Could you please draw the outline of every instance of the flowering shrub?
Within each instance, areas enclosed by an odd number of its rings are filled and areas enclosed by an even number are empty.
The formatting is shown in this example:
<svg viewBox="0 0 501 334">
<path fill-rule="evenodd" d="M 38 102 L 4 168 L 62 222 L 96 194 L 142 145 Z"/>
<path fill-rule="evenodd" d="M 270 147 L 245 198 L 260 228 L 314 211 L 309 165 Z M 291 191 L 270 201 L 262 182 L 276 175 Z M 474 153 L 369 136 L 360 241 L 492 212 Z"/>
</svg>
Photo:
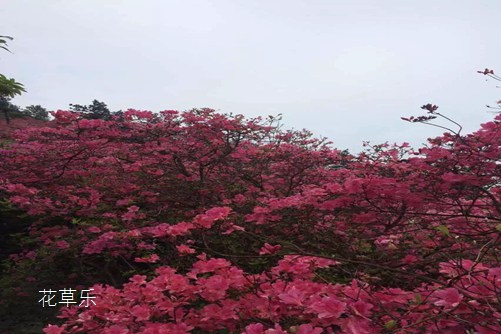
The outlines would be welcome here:
<svg viewBox="0 0 501 334">
<path fill-rule="evenodd" d="M 449 287 L 440 283 L 424 285 L 413 291 L 406 291 L 396 288 L 372 289 L 370 284 L 355 280 L 345 285 L 313 282 L 311 275 L 316 266 L 313 258 L 307 260 L 309 271 L 301 266 L 303 257 L 292 257 L 285 268 L 280 265 L 272 268 L 271 272 L 253 275 L 247 275 L 224 259 L 213 258 L 208 260 L 204 253 L 185 276 L 178 273 L 173 268 L 165 266 L 157 268 L 155 277 L 149 281 L 145 275 L 135 275 L 119 290 L 110 286 L 94 286 L 99 297 L 96 301 L 96 306 L 89 309 L 65 309 L 60 317 L 69 320 L 61 327 L 50 327 L 52 331 L 61 330 L 71 333 L 99 331 L 106 333 L 166 333 L 176 332 L 183 333 L 195 330 L 210 332 L 226 329 L 231 332 L 252 333 L 316 333 L 340 331 L 344 333 L 370 333 L 391 330 L 402 333 L 461 333 L 467 325 L 480 333 L 494 333 L 500 329 L 499 322 L 501 315 L 495 307 L 498 302 L 495 292 L 501 279 L 501 268 L 488 268 L 479 263 L 479 270 L 471 271 L 472 262 L 463 264 L 463 271 L 468 273 L 468 277 L 449 271 L 456 264 L 443 262 L 444 279 L 450 279 Z M 323 266 L 337 264 L 333 260 Z"/>
<path fill-rule="evenodd" d="M 407 144 L 371 146 L 356 158 L 332 148 L 325 140 L 313 139 L 308 132 L 280 131 L 274 118 L 248 120 L 239 115 L 222 115 L 208 109 L 184 112 L 164 111 L 157 115 L 147 111 L 127 110 L 122 121 L 86 120 L 77 113 L 56 111 L 51 127 L 25 129 L 12 135 L 14 141 L 0 154 L 0 190 L 10 203 L 24 210 L 35 219 L 23 252 L 11 256 L 12 273 L 21 266 L 31 268 L 31 277 L 49 267 L 81 282 L 95 281 L 96 305 L 61 309 L 61 323 L 46 326 L 45 333 L 359 333 L 496 333 L 501 331 L 501 269 L 498 258 L 501 223 L 500 157 L 501 116 L 483 125 L 479 131 L 463 136 L 447 133 L 430 141 L 430 146 L 414 151 Z M 71 270 L 62 266 L 73 258 Z"/>
</svg>

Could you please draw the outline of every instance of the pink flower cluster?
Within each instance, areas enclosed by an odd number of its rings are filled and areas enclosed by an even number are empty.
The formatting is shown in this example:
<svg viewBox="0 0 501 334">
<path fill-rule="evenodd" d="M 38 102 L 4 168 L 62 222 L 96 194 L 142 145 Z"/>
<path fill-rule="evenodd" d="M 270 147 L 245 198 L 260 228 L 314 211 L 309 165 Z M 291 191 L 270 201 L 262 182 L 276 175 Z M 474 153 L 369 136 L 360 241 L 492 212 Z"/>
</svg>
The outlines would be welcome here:
<svg viewBox="0 0 501 334">
<path fill-rule="evenodd" d="M 57 333 L 55 328 L 64 329 L 66 333 L 113 333 L 119 330 L 124 333 L 160 333 L 167 330 L 185 334 L 193 330 L 212 332 L 228 328 L 231 332 L 249 334 L 284 333 L 377 333 L 402 327 L 401 333 L 460 333 L 466 320 L 477 333 L 492 334 L 501 330 L 501 312 L 494 307 L 501 283 L 501 268 L 488 268 L 480 264 L 478 269 L 470 272 L 460 280 L 455 280 L 457 273 L 450 272 L 450 263 L 441 263 L 442 271 L 450 277 L 452 286 L 448 287 L 433 284 L 410 291 L 393 288 L 375 290 L 366 283 L 355 280 L 345 285 L 314 282 L 309 279 L 314 270 L 329 265 L 325 260 L 296 256 L 292 265 L 284 267 L 283 262 L 267 273 L 248 275 L 222 258 L 208 258 L 203 253 L 186 274 L 180 274 L 170 267 L 159 267 L 151 281 L 144 275 L 135 275 L 120 290 L 109 286 L 95 285 L 96 305 L 87 309 L 77 308 L 64 309 L 61 317 L 67 320 L 61 328 L 51 325 L 45 328 L 45 333 Z M 309 274 L 302 266 L 305 262 L 311 264 Z M 463 270 L 469 270 L 467 263 Z"/>
</svg>

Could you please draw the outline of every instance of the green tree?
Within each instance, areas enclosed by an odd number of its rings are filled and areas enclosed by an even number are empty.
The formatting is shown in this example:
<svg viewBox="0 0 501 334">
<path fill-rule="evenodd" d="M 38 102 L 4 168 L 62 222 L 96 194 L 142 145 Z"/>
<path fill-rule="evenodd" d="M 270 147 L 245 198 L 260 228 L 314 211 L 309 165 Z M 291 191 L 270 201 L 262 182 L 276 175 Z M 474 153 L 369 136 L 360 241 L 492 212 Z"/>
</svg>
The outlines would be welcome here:
<svg viewBox="0 0 501 334">
<path fill-rule="evenodd" d="M 75 104 L 70 104 L 70 110 L 78 112 L 83 112 L 84 118 L 89 119 L 96 119 L 111 120 L 112 114 L 105 103 L 94 99 L 91 104 L 87 106 L 83 105 Z"/>
<path fill-rule="evenodd" d="M 9 79 L 0 73 L 0 110 L 4 113 L 7 123 L 11 122 L 10 121 L 9 112 L 13 111 L 13 106 L 9 100 L 17 95 L 21 95 L 25 90 L 21 83 L 17 82 L 13 79 Z"/>
<path fill-rule="evenodd" d="M 38 120 L 48 121 L 49 119 L 49 114 L 47 110 L 41 106 L 39 105 L 31 105 L 26 107 L 25 107 L 23 111 L 24 114 Z"/>
<path fill-rule="evenodd" d="M 0 110 L 4 113 L 7 123 L 11 122 L 10 121 L 9 112 L 12 111 L 13 107 L 9 101 L 17 95 L 20 95 L 24 92 L 26 92 L 23 85 L 12 78 L 8 78 L 4 75 L 0 73 Z M 14 40 L 9 36 L 4 36 L 0 35 L 0 48 L 10 52 L 10 51 L 7 47 L 7 43 L 6 39 Z"/>
</svg>

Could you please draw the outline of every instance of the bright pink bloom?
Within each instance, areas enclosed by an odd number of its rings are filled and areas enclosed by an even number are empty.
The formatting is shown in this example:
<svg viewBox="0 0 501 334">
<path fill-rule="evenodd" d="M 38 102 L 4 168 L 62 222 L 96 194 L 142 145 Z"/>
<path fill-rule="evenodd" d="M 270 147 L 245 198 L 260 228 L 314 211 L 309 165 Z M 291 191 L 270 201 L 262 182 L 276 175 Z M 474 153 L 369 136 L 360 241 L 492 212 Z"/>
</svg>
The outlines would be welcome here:
<svg viewBox="0 0 501 334">
<path fill-rule="evenodd" d="M 226 307 L 222 307 L 218 305 L 214 304 L 210 304 L 206 306 L 201 310 L 202 321 L 218 320 L 223 321 L 225 320 L 236 319 L 238 318 L 234 310 L 230 308 Z"/>
<path fill-rule="evenodd" d="M 264 328 L 263 324 L 259 323 L 255 324 L 251 324 L 245 327 L 245 334 L 263 334 L 264 332 Z"/>
<path fill-rule="evenodd" d="M 226 230 L 220 233 L 224 235 L 230 234 L 236 231 L 245 231 L 245 228 L 242 227 L 234 224 L 232 223 L 231 223 L 226 226 Z"/>
<path fill-rule="evenodd" d="M 148 323 L 145 327 L 140 333 L 143 334 L 162 334 L 166 333 L 171 334 L 184 334 L 189 333 L 195 327 L 190 326 L 183 322 L 177 323 Z"/>
<path fill-rule="evenodd" d="M 290 288 L 284 293 L 278 295 L 279 299 L 283 302 L 287 304 L 298 306 L 302 306 L 305 299 L 305 294 L 299 289 L 294 286 Z"/>
<path fill-rule="evenodd" d="M 287 334 L 287 332 L 283 330 L 279 324 L 275 324 L 274 328 L 273 329 L 269 329 L 265 330 L 264 334 Z"/>
<path fill-rule="evenodd" d="M 190 248 L 188 245 L 182 244 L 175 247 L 177 248 L 177 249 L 181 256 L 182 255 L 192 254 L 196 252 L 195 249 Z"/>
<path fill-rule="evenodd" d="M 367 319 L 371 316 L 371 310 L 375 306 L 371 304 L 362 300 L 359 300 L 355 302 L 350 304 L 349 306 L 354 314 L 358 316 L 363 317 Z"/>
<path fill-rule="evenodd" d="M 433 296 L 439 300 L 434 302 L 434 305 L 439 306 L 443 306 L 445 310 L 449 310 L 454 308 L 458 306 L 461 302 L 464 296 L 460 294 L 456 288 L 445 288 L 447 289 L 439 290 L 434 292 Z"/>
<path fill-rule="evenodd" d="M 231 267 L 231 263 L 228 260 L 220 258 L 213 258 L 211 259 L 198 261 L 194 263 L 192 272 L 196 274 L 200 273 L 204 273 L 213 272 L 219 269 Z"/>
<path fill-rule="evenodd" d="M 61 326 L 53 325 L 50 324 L 42 330 L 46 334 L 60 334 L 64 333 L 65 329 L 65 326 Z"/>
<path fill-rule="evenodd" d="M 230 286 L 230 281 L 222 276 L 220 275 L 214 275 L 208 278 L 202 278 L 198 280 L 198 284 L 204 289 L 199 293 L 203 298 L 209 301 L 215 301 L 223 299 L 225 295 L 227 290 Z"/>
<path fill-rule="evenodd" d="M 143 275 L 135 275 L 130 278 L 130 282 L 131 282 L 138 285 L 146 284 L 146 280 L 147 276 Z"/>
<path fill-rule="evenodd" d="M 126 327 L 118 325 L 113 325 L 111 326 L 106 328 L 101 332 L 104 334 L 129 334 L 130 332 Z"/>
<path fill-rule="evenodd" d="M 147 320 L 151 317 L 151 313 L 149 307 L 145 305 L 134 305 L 131 310 L 131 314 L 135 317 L 137 321 L 143 321 Z"/>
<path fill-rule="evenodd" d="M 318 314 L 318 318 L 322 319 L 325 318 L 340 318 L 341 314 L 345 312 L 346 308 L 346 303 L 340 301 L 334 297 L 325 297 L 320 301 L 315 303 L 310 306 L 310 309 L 314 312 Z"/>
<path fill-rule="evenodd" d="M 223 219 L 227 217 L 231 211 L 231 208 L 227 207 L 216 207 L 206 211 L 205 215 L 206 214 L 209 217 L 214 220 L 218 220 Z"/>
<path fill-rule="evenodd" d="M 168 227 L 167 232 L 169 235 L 174 236 L 180 236 L 188 234 L 190 230 L 195 228 L 195 227 L 192 223 L 184 222 L 180 222 L 180 223 Z"/>
<path fill-rule="evenodd" d="M 263 247 L 260 250 L 259 254 L 262 255 L 271 255 L 276 253 L 281 249 L 281 245 L 270 245 L 269 243 L 265 243 Z"/>
<path fill-rule="evenodd" d="M 340 321 L 342 330 L 343 333 L 352 334 L 371 334 L 375 332 L 371 330 L 371 329 L 369 325 L 369 321 L 363 318 L 355 317 L 351 317 L 345 318 Z"/>
<path fill-rule="evenodd" d="M 323 329 L 319 327 L 313 327 L 312 325 L 308 324 L 301 324 L 297 330 L 296 334 L 321 334 L 323 333 Z"/>
</svg>

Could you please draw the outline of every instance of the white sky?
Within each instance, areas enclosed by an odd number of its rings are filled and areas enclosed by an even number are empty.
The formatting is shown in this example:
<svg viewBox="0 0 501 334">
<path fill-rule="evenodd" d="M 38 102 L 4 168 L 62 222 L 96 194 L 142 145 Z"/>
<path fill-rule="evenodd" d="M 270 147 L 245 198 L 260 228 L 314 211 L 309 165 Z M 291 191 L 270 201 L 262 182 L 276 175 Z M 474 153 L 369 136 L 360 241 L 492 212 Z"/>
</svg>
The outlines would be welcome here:
<svg viewBox="0 0 501 334">
<path fill-rule="evenodd" d="M 425 114 L 418 108 L 427 102 L 439 105 L 439 110 L 464 125 L 467 133 L 494 117 L 484 106 L 501 98 L 501 91 L 493 80 L 488 81 L 475 71 L 487 67 L 501 72 L 501 45 L 499 41 L 501 1 L 492 0 L 474 1 L 396 1 L 286 0 L 282 1 L 234 0 L 195 1 L 137 0 L 43 0 L 0 0 L 0 34 L 15 37 L 8 45 L 14 54 L 0 51 L 0 72 L 24 84 L 28 92 L 12 101 L 19 106 L 39 104 L 51 110 L 68 108 L 69 103 L 90 104 L 94 98 L 107 103 L 111 110 L 132 108 L 156 111 L 168 109 L 186 110 L 196 107 L 209 107 L 224 112 L 240 113 L 250 117 L 282 113 L 284 127 L 311 130 L 316 136 L 326 136 L 340 149 L 348 148 L 353 154 L 362 151 L 362 141 L 400 143 L 406 141 L 417 148 L 429 138 L 439 135 L 444 131 L 431 127 L 403 122 L 399 117 Z"/>
</svg>

